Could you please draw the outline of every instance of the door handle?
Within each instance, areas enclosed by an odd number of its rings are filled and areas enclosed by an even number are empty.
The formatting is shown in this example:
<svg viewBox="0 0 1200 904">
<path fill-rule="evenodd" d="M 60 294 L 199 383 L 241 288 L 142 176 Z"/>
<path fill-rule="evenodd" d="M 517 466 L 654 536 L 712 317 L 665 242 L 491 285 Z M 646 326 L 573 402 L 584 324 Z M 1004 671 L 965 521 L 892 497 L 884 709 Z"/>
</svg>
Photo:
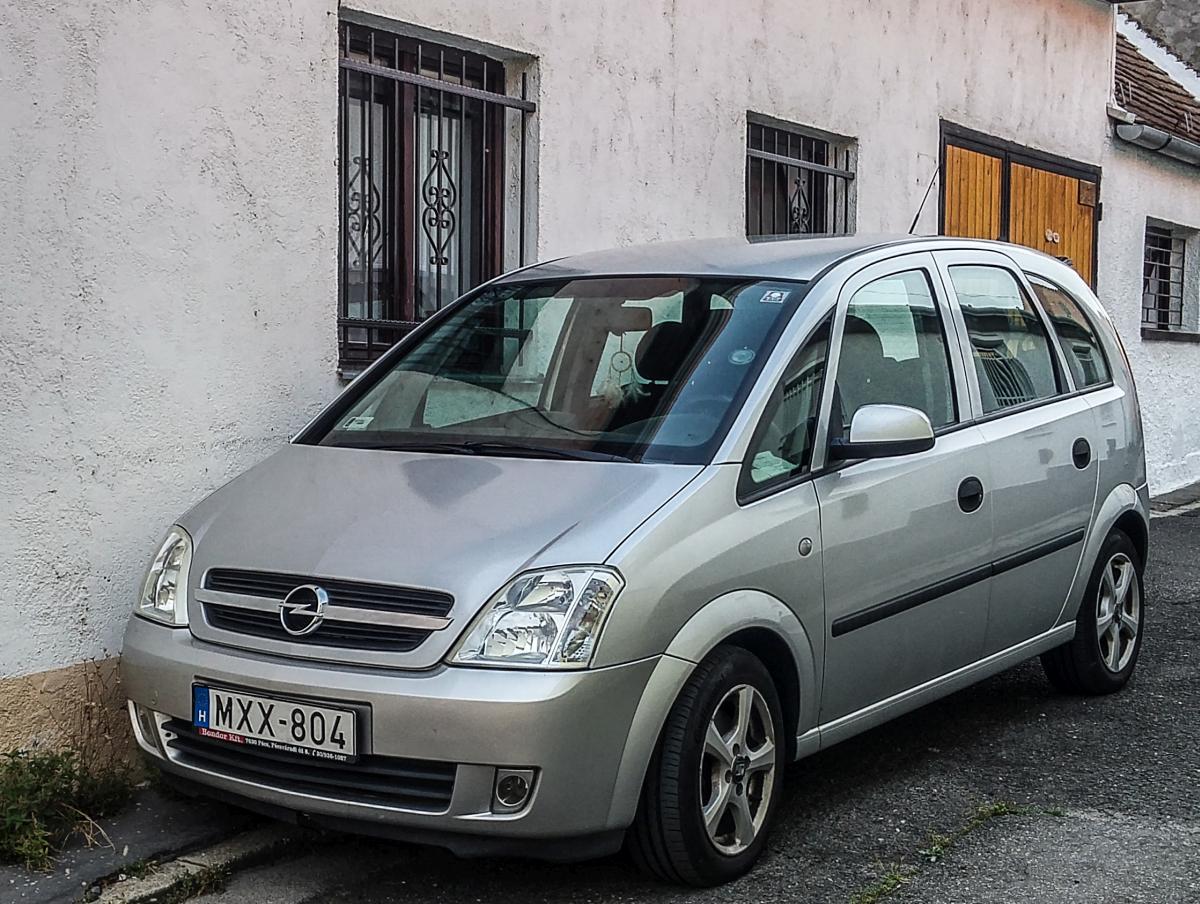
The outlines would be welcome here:
<svg viewBox="0 0 1200 904">
<path fill-rule="evenodd" d="M 1074 443 L 1072 449 L 1072 457 L 1075 467 L 1080 470 L 1085 470 L 1091 462 L 1091 446 L 1085 438 L 1079 438 Z"/>
<path fill-rule="evenodd" d="M 984 489 L 980 480 L 972 476 L 964 479 L 959 485 L 957 494 L 958 504 L 961 510 L 966 513 L 973 513 L 981 507 L 984 499 Z"/>
</svg>

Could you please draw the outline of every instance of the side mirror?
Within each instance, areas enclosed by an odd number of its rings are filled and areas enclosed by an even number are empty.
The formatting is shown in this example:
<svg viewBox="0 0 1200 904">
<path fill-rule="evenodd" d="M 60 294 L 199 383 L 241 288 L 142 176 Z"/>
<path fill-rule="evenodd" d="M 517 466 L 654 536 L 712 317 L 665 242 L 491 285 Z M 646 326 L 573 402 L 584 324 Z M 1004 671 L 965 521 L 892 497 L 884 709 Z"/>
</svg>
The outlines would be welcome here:
<svg viewBox="0 0 1200 904">
<path fill-rule="evenodd" d="M 836 441 L 830 445 L 829 458 L 835 461 L 871 459 L 908 455 L 926 451 L 934 447 L 935 439 L 933 429 L 927 415 L 916 409 L 904 406 L 887 404 L 873 404 L 860 407 L 852 419 L 849 441 Z"/>
</svg>

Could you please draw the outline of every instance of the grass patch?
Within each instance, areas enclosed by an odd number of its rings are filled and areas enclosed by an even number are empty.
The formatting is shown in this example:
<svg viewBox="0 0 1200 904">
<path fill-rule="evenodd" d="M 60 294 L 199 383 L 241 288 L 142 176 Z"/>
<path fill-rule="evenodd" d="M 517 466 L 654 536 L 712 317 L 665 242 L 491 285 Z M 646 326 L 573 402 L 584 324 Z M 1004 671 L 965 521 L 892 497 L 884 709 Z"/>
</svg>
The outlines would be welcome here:
<svg viewBox="0 0 1200 904">
<path fill-rule="evenodd" d="M 850 904 L 875 904 L 890 895 L 913 878 L 917 872 L 916 868 L 899 864 L 893 864 L 875 881 L 863 889 L 851 896 Z"/>
<path fill-rule="evenodd" d="M 104 771 L 83 763 L 76 752 L 16 751 L 0 754 L 0 861 L 22 865 L 29 869 L 42 870 L 50 868 L 53 856 L 72 836 L 80 835 L 89 844 L 104 842 L 108 839 L 95 820 L 119 810 L 127 801 L 131 791 L 130 775 L 124 768 L 113 769 L 106 761 Z"/>
<path fill-rule="evenodd" d="M 973 831 L 992 819 L 1005 816 L 1026 815 L 1036 811 L 1032 808 L 1003 801 L 981 804 L 977 807 L 966 824 L 957 834 L 959 838 Z"/>
<path fill-rule="evenodd" d="M 951 848 L 969 834 L 993 819 L 1019 815 L 1039 814 L 1066 816 L 1063 810 L 1044 810 L 1003 801 L 997 801 L 980 805 L 970 812 L 966 821 L 961 827 L 949 834 L 934 832 L 917 852 L 923 862 L 935 863 L 943 861 Z M 885 869 L 880 868 L 881 874 L 875 881 L 851 896 L 849 904 L 876 904 L 913 879 L 919 871 L 918 867 L 897 863 Z"/>
</svg>

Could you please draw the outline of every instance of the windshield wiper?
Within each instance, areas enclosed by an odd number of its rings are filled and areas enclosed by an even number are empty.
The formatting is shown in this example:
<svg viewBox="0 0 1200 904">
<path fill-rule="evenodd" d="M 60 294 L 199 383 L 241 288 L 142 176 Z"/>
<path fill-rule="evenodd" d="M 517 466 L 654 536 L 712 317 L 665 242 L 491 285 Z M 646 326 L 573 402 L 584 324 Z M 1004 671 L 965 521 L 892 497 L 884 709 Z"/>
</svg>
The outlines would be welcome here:
<svg viewBox="0 0 1200 904">
<path fill-rule="evenodd" d="M 604 453 L 539 445 L 520 442 L 498 441 L 469 441 L 461 444 L 474 450 L 479 454 L 509 455 L 519 457 L 541 458 L 545 457 L 574 460 L 599 461 L 633 461 L 630 457 L 612 453 Z"/>
<path fill-rule="evenodd" d="M 382 450 L 477 455 L 489 455 L 531 458 L 551 458 L 571 460 L 602 461 L 632 461 L 630 457 L 614 454 L 566 449 L 518 442 L 496 441 L 462 441 L 458 442 L 420 442 L 372 445 L 366 448 Z"/>
<path fill-rule="evenodd" d="M 353 444 L 347 447 L 373 450 L 442 453 L 474 455 L 479 454 L 476 450 L 461 443 L 447 442 L 414 442 L 410 443 Z"/>
</svg>

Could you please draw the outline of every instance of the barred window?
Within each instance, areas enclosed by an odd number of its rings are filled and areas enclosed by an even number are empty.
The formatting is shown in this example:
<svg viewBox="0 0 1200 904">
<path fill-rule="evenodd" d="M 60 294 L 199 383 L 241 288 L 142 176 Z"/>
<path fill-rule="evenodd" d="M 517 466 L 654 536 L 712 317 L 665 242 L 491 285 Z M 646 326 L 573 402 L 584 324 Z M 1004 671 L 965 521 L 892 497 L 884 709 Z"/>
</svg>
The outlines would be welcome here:
<svg viewBox="0 0 1200 904">
<path fill-rule="evenodd" d="M 1143 295 L 1143 323 L 1153 329 L 1183 329 L 1183 303 L 1186 241 L 1183 235 L 1171 228 L 1147 224 L 1145 240 Z"/>
<path fill-rule="evenodd" d="M 771 236 L 797 234 L 850 234 L 853 230 L 854 207 L 853 186 L 855 175 L 852 143 L 846 139 L 772 121 L 761 121 L 750 115 L 747 126 L 746 203 L 746 230 L 748 236 Z"/>
<path fill-rule="evenodd" d="M 349 376 L 362 369 L 426 317 L 463 293 L 526 259 L 526 125 L 535 105 L 527 99 L 524 76 L 518 81 L 502 62 L 480 55 L 350 23 L 342 23 L 340 46 L 339 162 L 340 174 L 339 370 Z"/>
</svg>

